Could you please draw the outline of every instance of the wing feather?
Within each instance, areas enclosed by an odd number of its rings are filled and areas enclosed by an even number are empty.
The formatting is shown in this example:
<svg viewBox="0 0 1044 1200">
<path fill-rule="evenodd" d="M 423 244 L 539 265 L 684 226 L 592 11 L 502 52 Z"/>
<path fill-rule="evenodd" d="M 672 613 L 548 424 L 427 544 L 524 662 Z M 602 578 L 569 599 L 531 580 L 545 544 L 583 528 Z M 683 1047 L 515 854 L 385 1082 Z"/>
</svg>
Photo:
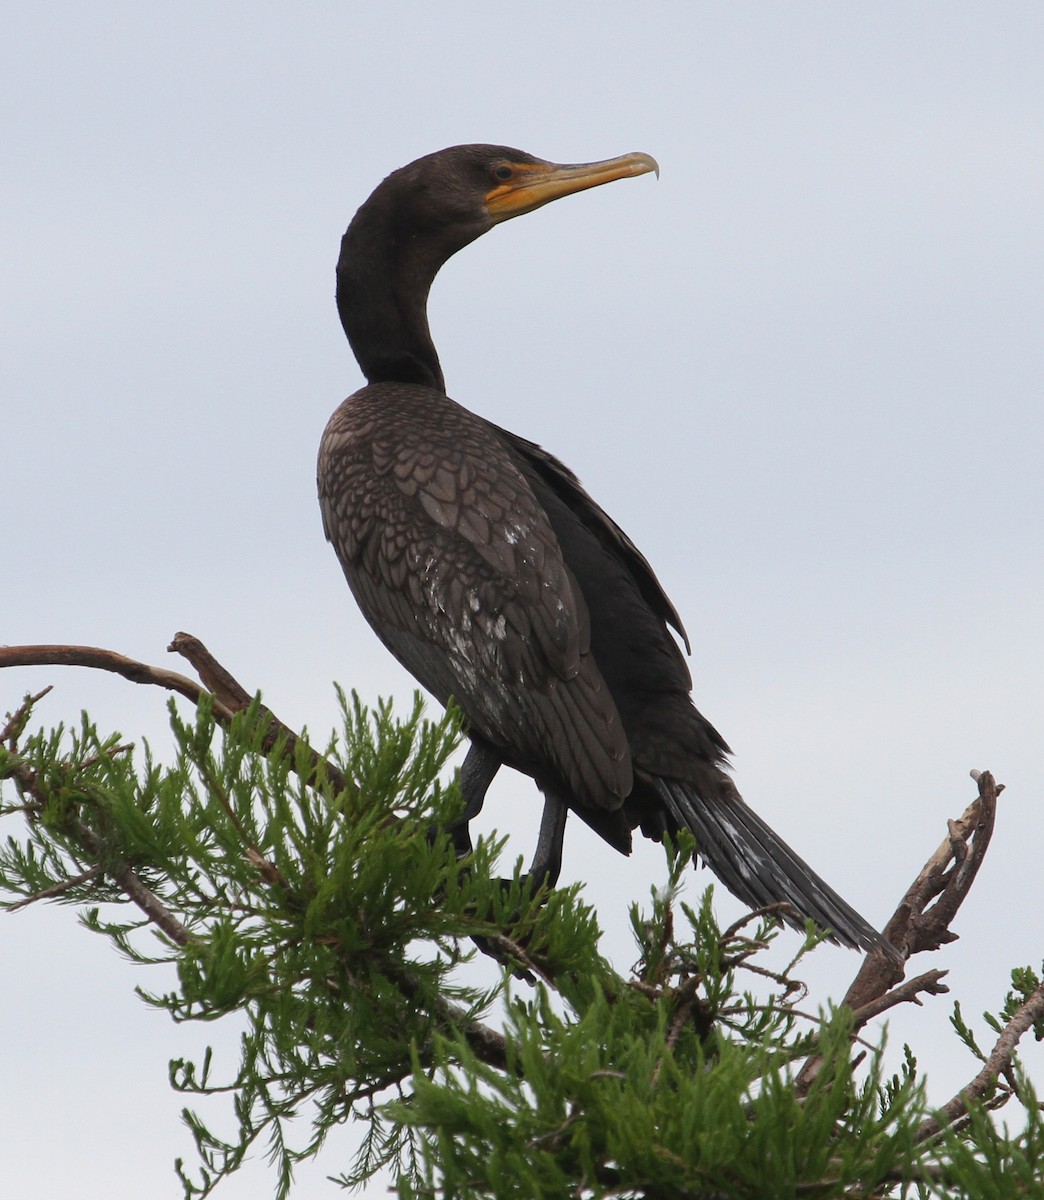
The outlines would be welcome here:
<svg viewBox="0 0 1044 1200">
<path fill-rule="evenodd" d="M 454 695 L 473 728 L 504 750 L 506 758 L 541 778 L 564 781 L 582 802 L 615 809 L 632 788 L 630 753 L 616 705 L 590 654 L 590 623 L 584 596 L 565 564 L 550 520 L 495 429 L 435 391 L 417 386 L 382 384 L 368 387 L 348 399 L 332 416 L 320 449 L 318 479 L 324 526 L 362 611 L 392 652 L 442 702 Z"/>
</svg>

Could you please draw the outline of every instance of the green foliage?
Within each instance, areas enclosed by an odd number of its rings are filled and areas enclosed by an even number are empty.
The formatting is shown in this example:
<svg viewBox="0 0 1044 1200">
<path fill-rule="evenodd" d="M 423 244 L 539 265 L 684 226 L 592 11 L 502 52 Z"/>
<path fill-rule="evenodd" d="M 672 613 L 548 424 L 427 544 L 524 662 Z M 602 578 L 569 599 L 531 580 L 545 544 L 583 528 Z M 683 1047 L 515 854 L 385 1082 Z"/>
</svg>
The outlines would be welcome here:
<svg viewBox="0 0 1044 1200">
<path fill-rule="evenodd" d="M 962 1125 L 926 1136 L 926 1085 L 908 1048 L 902 1070 L 888 1077 L 880 1048 L 863 1046 L 856 1067 L 850 1012 L 800 1013 L 801 985 L 757 961 L 777 931 L 764 920 L 719 930 L 708 891 L 696 908 L 679 898 L 693 843 L 669 847 L 668 881 L 631 920 L 640 959 L 628 979 L 600 953 L 598 923 L 576 887 L 533 896 L 521 878 L 497 879 L 498 839 L 484 839 L 460 862 L 442 829 L 460 809 L 457 784 L 440 782 L 459 735 L 454 717 L 425 721 L 419 701 L 402 721 L 384 704 L 370 711 L 355 698 L 342 698 L 343 728 L 324 750 L 332 769 L 315 771 L 307 746 L 285 739 L 270 746 L 268 716 L 257 702 L 223 729 L 204 706 L 187 721 L 171 706 L 175 759 L 168 767 L 82 724 L 28 735 L 28 706 L 11 725 L 0 753 L 1 815 L 27 822 L 0 847 L 0 893 L 8 906 L 35 897 L 81 906 L 83 922 L 141 967 L 167 963 L 168 988 L 139 993 L 177 1021 L 214 1021 L 236 1013 L 243 1027 L 241 1061 L 233 1076 L 217 1078 L 211 1055 L 170 1063 L 170 1082 L 197 1107 L 184 1111 L 199 1163 L 178 1168 L 186 1197 L 204 1197 L 259 1144 L 273 1160 L 275 1195 L 288 1195 L 296 1162 L 319 1153 L 337 1128 L 354 1119 L 364 1136 L 349 1170 L 343 1140 L 325 1147 L 341 1185 L 357 1188 L 383 1168 L 395 1172 L 401 1197 L 691 1197 L 706 1200 L 903 1197 L 1002 1200 L 1037 1195 L 1044 1165 L 1044 1127 L 1028 1080 L 1002 1087 L 1022 1101 L 1023 1125 L 1011 1134 L 984 1108 L 974 1108 Z M 1035 972 L 1017 970 L 1000 1014 L 985 1021 L 997 1033 L 1040 984 Z M 956 1033 L 981 1062 L 988 1058 L 956 1006 Z M 225 1140 L 203 1118 L 225 1120 L 230 1102 L 237 1132 Z M 500 960 L 483 974 L 467 966 L 477 949 Z M 801 1074 L 809 1055 L 819 1056 L 819 1070 Z"/>
<path fill-rule="evenodd" d="M 998 1127 L 984 1106 L 974 1105 L 959 1138 L 948 1138 L 942 1154 L 945 1165 L 944 1179 L 960 1179 L 962 1190 L 957 1194 L 983 1200 L 1008 1200 L 1012 1197 L 1037 1198 L 1044 1195 L 1044 1119 L 1034 1091 L 1027 1079 L 1019 1080 L 1019 1093 L 1024 1103 L 1025 1127 L 1013 1134 L 1005 1126 Z M 936 1194 L 943 1196 L 954 1194 L 941 1189 Z"/>
<path fill-rule="evenodd" d="M 509 1006 L 508 1034 L 518 1048 L 512 1072 L 485 1070 L 461 1044 L 443 1044 L 439 1071 L 431 1078 L 418 1073 L 411 1103 L 397 1106 L 398 1119 L 426 1129 L 424 1187 L 403 1187 L 404 1195 L 560 1196 L 582 1189 L 589 1195 L 709 1196 L 752 1197 L 799 1195 L 804 1187 L 818 1195 L 840 1196 L 857 1183 L 868 1195 L 910 1150 L 909 1113 L 922 1111 L 919 1086 L 908 1085 L 885 1106 L 879 1104 L 875 1073 L 856 1084 L 848 1055 L 848 1014 L 836 1014 L 818 1030 L 817 1046 L 830 1064 L 803 1099 L 796 1094 L 788 1067 L 793 1063 L 781 1037 L 764 1037 L 762 1014 L 749 1004 L 745 1022 L 762 1031 L 755 1041 L 724 1034 L 720 1027 L 675 1023 L 675 995 L 652 997 L 634 991 L 623 999 L 604 996 L 567 1020 L 553 1013 L 544 996 Z M 782 1009 L 773 1015 L 776 1036 L 789 1022 Z"/>
</svg>

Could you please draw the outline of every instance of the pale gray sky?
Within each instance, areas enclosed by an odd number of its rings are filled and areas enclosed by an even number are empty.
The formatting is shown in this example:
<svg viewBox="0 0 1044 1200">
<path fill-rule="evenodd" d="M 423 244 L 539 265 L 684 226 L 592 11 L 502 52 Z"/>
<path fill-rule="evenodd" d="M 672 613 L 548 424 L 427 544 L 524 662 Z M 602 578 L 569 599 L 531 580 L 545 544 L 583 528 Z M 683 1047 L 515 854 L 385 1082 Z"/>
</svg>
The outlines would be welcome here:
<svg viewBox="0 0 1044 1200">
<path fill-rule="evenodd" d="M 410 695 L 413 686 L 358 617 L 321 529 L 314 492 L 314 453 L 329 411 L 361 382 L 332 305 L 338 238 L 355 209 L 389 170 L 448 143 L 495 140 L 564 162 L 644 149 L 659 158 L 663 174 L 589 192 L 499 229 L 453 260 L 433 289 L 431 322 L 453 397 L 559 454 L 649 556 L 693 636 L 697 702 L 734 746 L 737 783 L 749 801 L 872 920 L 882 921 L 974 790 L 967 770 L 988 766 L 1008 785 L 995 842 L 950 949 L 937 956 L 969 1015 L 1000 1000 L 1011 965 L 1041 962 L 1044 926 L 1039 903 L 1044 732 L 1042 384 L 1044 380 L 1044 9 L 1011 3 L 577 4 L 115 4 L 5 4 L 0 49 L 3 227 L 0 508 L 7 537 L 0 641 L 85 641 L 161 664 L 174 631 L 191 630 L 289 722 L 324 731 L 334 722 L 333 678 L 369 697 Z M 193 1151 L 165 1082 L 168 1057 L 196 1053 L 220 1029 L 173 1029 L 131 994 L 148 981 L 76 927 L 70 910 L 42 909 L 2 920 L 0 1116 L 5 1192 L 22 1200 L 180 1194 L 169 1164 Z M 0 712 L 48 681 L 57 685 L 40 714 L 55 723 L 88 707 L 101 723 L 163 742 L 163 696 L 82 672 L 47 670 L 0 677 Z M 577 825 L 568 832 L 565 877 L 587 877 L 622 969 L 632 961 L 625 906 L 663 876 L 657 847 L 620 860 Z M 974 1071 L 947 1032 L 944 1001 L 893 1020 L 892 1045 L 911 1039 L 941 1102 Z M 503 779 L 491 799 L 485 824 L 513 832 L 512 852 L 531 852 L 537 796 L 529 781 Z M 843 951 L 824 956 L 810 1004 L 839 997 L 857 961 Z M 301 1198 L 337 1194 L 322 1178 L 342 1165 L 333 1141 L 319 1170 L 302 1173 Z M 264 1195 L 261 1165 L 227 1187 L 227 1198 Z"/>
</svg>

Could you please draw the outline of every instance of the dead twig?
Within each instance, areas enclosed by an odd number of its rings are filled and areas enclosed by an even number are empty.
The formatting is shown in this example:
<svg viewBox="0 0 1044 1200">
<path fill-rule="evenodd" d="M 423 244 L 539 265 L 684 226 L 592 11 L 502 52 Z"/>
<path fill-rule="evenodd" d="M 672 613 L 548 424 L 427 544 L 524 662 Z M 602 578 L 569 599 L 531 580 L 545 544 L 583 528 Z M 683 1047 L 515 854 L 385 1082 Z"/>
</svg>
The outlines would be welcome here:
<svg viewBox="0 0 1044 1200">
<path fill-rule="evenodd" d="M 795 915 L 795 910 L 789 902 L 783 901 L 766 905 L 753 909 L 738 919 L 723 932 L 719 940 L 722 946 L 736 939 L 741 929 L 752 922 L 766 918 L 781 920 L 786 915 Z M 752 948 L 751 953 L 766 947 L 767 942 L 744 938 L 743 940 Z"/>
<path fill-rule="evenodd" d="M 198 705 L 207 693 L 198 683 L 178 673 L 148 665 L 106 649 L 90 646 L 55 644 L 0 647 L 0 668 L 24 666 L 70 666 L 109 671 L 137 684 L 158 686 L 179 694 Z M 231 718 L 232 712 L 218 701 L 215 706 L 215 714 L 219 720 Z"/>
<path fill-rule="evenodd" d="M 921 1005 L 920 995 L 924 993 L 935 995 L 947 993 L 949 988 L 940 982 L 949 972 L 945 970 L 934 969 L 901 984 L 866 1003 L 853 1011 L 855 1027 L 859 1028 L 868 1021 L 900 1003 L 910 1002 Z"/>
<path fill-rule="evenodd" d="M 253 697 L 210 653 L 206 647 L 198 638 L 183 632 L 177 632 L 168 647 L 168 651 L 180 654 L 195 668 L 201 679 L 218 701 L 232 713 L 243 711 L 252 703 Z M 263 750 L 268 754 L 277 744 L 282 743 L 289 761 L 296 765 L 299 760 L 299 751 L 303 751 L 305 766 L 299 773 L 306 786 L 315 787 L 325 777 L 339 793 L 345 790 L 347 782 L 341 770 L 302 740 L 269 709 L 261 704 L 259 713 L 269 724 L 262 741 Z"/>
<path fill-rule="evenodd" d="M 911 885 L 884 930 L 884 938 L 908 959 L 917 953 L 935 950 L 957 938 L 949 927 L 972 885 L 990 842 L 996 814 L 996 802 L 1000 792 L 990 772 L 977 773 L 978 795 L 958 820 L 948 822 L 948 833 Z M 862 1009 L 877 999 L 902 978 L 902 970 L 876 952 L 868 956 L 842 1002 L 855 1011 Z"/>
<path fill-rule="evenodd" d="M 978 785 L 978 795 L 957 821 L 948 821 L 948 833 L 912 883 L 883 931 L 884 945 L 869 953 L 842 1001 L 855 1015 L 853 1034 L 871 1018 L 900 1002 L 920 1003 L 920 994 L 940 994 L 948 989 L 940 982 L 946 972 L 932 970 L 897 988 L 903 977 L 902 961 L 922 952 L 934 950 L 958 938 L 949 928 L 972 885 L 987 850 L 995 822 L 997 797 L 1002 790 L 989 772 L 971 772 Z M 820 1056 L 814 1056 L 807 1060 L 796 1080 L 797 1094 L 805 1095 L 824 1064 Z"/>
</svg>

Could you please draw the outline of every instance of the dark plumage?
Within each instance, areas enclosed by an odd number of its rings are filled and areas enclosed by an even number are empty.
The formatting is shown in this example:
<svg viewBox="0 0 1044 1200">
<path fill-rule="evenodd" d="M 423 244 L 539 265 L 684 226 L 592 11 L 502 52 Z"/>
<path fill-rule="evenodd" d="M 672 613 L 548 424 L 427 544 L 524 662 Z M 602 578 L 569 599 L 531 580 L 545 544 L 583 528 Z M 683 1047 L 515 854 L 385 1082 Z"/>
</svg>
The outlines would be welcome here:
<svg viewBox="0 0 1044 1200">
<path fill-rule="evenodd" d="M 472 745 L 461 773 L 466 812 L 455 833 L 461 850 L 468 847 L 467 822 L 480 810 L 486 789 L 501 763 L 532 776 L 545 795 L 545 814 L 532 871 L 555 882 L 566 815 L 573 810 L 619 851 L 629 853 L 634 827 L 653 838 L 687 827 L 696 835 L 699 854 L 738 898 L 753 906 L 789 901 L 793 924 L 810 917 L 847 945 L 871 948 L 879 936 L 747 807 L 724 770 L 728 746 L 690 700 L 691 677 L 669 625 L 684 639 L 682 623 L 645 558 L 563 464 L 538 446 L 469 412 L 449 398 L 428 328 L 425 303 L 432 280 L 447 258 L 497 223 L 573 191 L 657 169 L 648 155 L 629 155 L 602 163 L 561 168 L 505 146 L 453 146 L 390 174 L 360 209 L 344 236 L 336 277 L 339 315 L 368 384 L 346 400 L 330 418 L 319 452 L 318 483 L 324 526 L 359 606 L 383 642 L 407 669 L 442 703 L 454 696 L 467 719 Z"/>
</svg>

